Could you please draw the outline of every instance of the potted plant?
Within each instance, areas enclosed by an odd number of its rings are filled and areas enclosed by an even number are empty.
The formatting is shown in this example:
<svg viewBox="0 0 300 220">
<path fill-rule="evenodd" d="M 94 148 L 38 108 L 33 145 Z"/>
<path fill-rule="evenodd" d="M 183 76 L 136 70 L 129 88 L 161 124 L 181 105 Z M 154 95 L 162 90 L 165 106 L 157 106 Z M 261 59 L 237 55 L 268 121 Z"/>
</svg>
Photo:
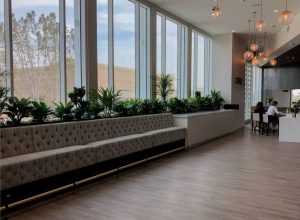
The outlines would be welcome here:
<svg viewBox="0 0 300 220">
<path fill-rule="evenodd" d="M 60 102 L 58 103 L 56 103 L 55 106 L 54 115 L 58 118 L 64 121 L 72 121 L 74 118 L 72 112 L 72 110 L 74 106 L 71 102 L 64 104 Z"/>
<path fill-rule="evenodd" d="M 274 99 L 270 96 L 267 96 L 265 99 L 265 104 L 268 106 L 270 106 L 273 100 Z"/>
<path fill-rule="evenodd" d="M 87 117 L 88 105 L 88 101 L 84 99 L 86 92 L 84 87 L 78 88 L 74 87 L 73 91 L 69 93 L 69 97 L 74 106 L 73 113 L 76 120 L 81 120 Z"/>
<path fill-rule="evenodd" d="M 291 107 L 292 116 L 294 117 L 298 116 L 297 115 L 300 111 L 300 101 L 299 101 L 295 104 L 294 105 L 292 109 Z"/>
</svg>

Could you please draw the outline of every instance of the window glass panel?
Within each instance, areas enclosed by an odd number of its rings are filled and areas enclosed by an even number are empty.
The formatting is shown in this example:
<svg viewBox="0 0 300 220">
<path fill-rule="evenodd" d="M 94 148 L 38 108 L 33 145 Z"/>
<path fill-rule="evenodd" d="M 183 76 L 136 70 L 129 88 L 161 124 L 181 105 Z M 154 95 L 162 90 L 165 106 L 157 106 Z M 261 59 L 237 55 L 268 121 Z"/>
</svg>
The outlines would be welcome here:
<svg viewBox="0 0 300 220">
<path fill-rule="evenodd" d="M 172 96 L 176 96 L 177 92 L 177 61 L 178 57 L 177 52 L 178 54 L 177 41 L 177 24 L 167 19 L 166 22 L 166 74 L 172 74 L 174 78 L 173 84 L 174 90 L 174 94 L 172 94 Z"/>
<path fill-rule="evenodd" d="M 197 66 L 198 64 L 197 71 L 197 85 L 196 89 L 197 91 L 201 91 L 201 94 L 204 94 L 204 59 L 204 37 L 198 35 L 197 39 L 198 41 L 198 61 Z"/>
<path fill-rule="evenodd" d="M 159 15 L 157 15 L 157 32 L 156 47 L 157 45 L 156 52 L 156 69 L 157 69 L 156 71 L 158 75 L 162 73 L 161 61 L 162 57 L 161 58 L 162 50 L 162 44 L 161 46 L 162 35 L 161 31 L 162 27 L 162 17 Z"/>
<path fill-rule="evenodd" d="M 98 69 L 98 87 L 100 88 L 104 88 L 108 87 L 108 1 L 106 0 L 97 0 L 97 39 Z"/>
<path fill-rule="evenodd" d="M 300 101 L 300 89 L 295 89 L 293 90 L 292 91 L 291 102 L 292 106 L 298 102 Z"/>
<path fill-rule="evenodd" d="M 140 7 L 140 45 L 140 54 L 139 75 L 140 73 L 139 77 L 140 83 L 139 81 L 140 94 L 140 98 L 147 98 L 148 80 L 147 81 L 148 65 L 148 51 L 147 46 L 148 34 L 148 8 L 141 6 Z"/>
<path fill-rule="evenodd" d="M 5 49 L 4 32 L 4 0 L 0 0 L 0 73 L 4 71 L 5 69 Z M 4 76 L 0 76 L 0 86 L 4 86 L 5 88 L 6 84 L 5 78 Z"/>
<path fill-rule="evenodd" d="M 12 18 L 13 52 L 14 61 L 13 65 L 14 71 L 14 94 L 18 97 L 29 97 L 34 100 L 42 100 L 50 103 L 60 101 L 60 86 L 59 63 L 59 26 L 58 22 L 59 18 L 59 0 L 32 1 L 12 0 Z"/>
<path fill-rule="evenodd" d="M 135 97 L 135 5 L 133 2 L 126 0 L 119 0 L 114 2 L 114 82 L 115 90 L 120 90 L 123 97 L 127 98 L 131 98 Z"/>
<path fill-rule="evenodd" d="M 67 86 L 67 94 L 70 93 L 75 85 L 75 68 L 74 61 L 75 57 L 74 42 L 74 30 L 75 26 L 74 23 L 75 19 L 74 12 L 75 8 L 74 7 L 74 0 L 66 0 L 66 66 Z"/>
</svg>

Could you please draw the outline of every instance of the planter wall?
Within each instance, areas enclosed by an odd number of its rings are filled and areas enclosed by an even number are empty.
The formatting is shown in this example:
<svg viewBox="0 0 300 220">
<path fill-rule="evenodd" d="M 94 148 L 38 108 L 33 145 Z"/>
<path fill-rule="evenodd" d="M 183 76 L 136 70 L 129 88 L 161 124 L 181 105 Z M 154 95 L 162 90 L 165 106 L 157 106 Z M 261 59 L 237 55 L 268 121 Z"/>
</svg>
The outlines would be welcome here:
<svg viewBox="0 0 300 220">
<path fill-rule="evenodd" d="M 204 112 L 193 113 L 185 114 L 174 114 L 173 117 L 174 125 L 187 128 L 187 138 L 186 142 L 187 146 L 192 147 L 197 145 L 208 141 L 231 133 L 237 130 L 243 126 L 243 120 L 238 118 L 240 114 L 239 110 L 218 110 L 220 111 Z"/>
</svg>

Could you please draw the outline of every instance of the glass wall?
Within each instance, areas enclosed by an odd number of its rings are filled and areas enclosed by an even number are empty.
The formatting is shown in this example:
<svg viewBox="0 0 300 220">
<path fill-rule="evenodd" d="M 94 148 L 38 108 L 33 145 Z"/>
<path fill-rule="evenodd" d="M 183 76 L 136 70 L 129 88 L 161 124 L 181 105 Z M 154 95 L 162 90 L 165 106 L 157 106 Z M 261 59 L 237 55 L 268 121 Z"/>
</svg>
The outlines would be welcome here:
<svg viewBox="0 0 300 220">
<path fill-rule="evenodd" d="M 159 14 L 157 16 L 157 46 L 156 44 L 157 52 L 157 74 L 169 74 L 173 76 L 173 86 L 174 92 L 170 97 L 176 97 L 183 98 L 187 96 L 186 88 L 187 82 L 186 78 L 187 74 L 187 45 L 188 41 L 187 36 L 187 27 L 163 15 Z"/>
<path fill-rule="evenodd" d="M 201 94 L 205 94 L 205 65 L 210 65 L 205 63 L 205 37 L 201 35 L 194 31 L 192 33 L 192 67 L 191 88 L 191 95 L 193 96 L 197 90 L 201 92 Z"/>
<path fill-rule="evenodd" d="M 4 71 L 5 67 L 5 49 L 4 32 L 4 0 L 0 0 L 0 72 Z"/>
<path fill-rule="evenodd" d="M 121 93 L 124 98 L 135 98 L 135 5 L 133 2 L 126 0 L 119 0 L 114 2 L 114 86 L 115 90 L 121 90 Z"/>
<path fill-rule="evenodd" d="M 14 91 L 14 95 L 18 97 L 29 97 L 33 100 L 42 100 L 49 103 L 60 101 L 60 85 L 59 62 L 59 0 L 34 1 L 34 2 L 19 0 L 12 0 L 12 39 L 13 45 Z"/>
<path fill-rule="evenodd" d="M 178 25 L 170 20 L 166 19 L 166 74 L 171 74 L 173 77 L 174 83 L 173 81 L 174 92 L 173 96 L 175 97 L 178 96 L 178 90 L 177 86 L 179 82 L 178 81 L 178 76 L 177 78 L 178 70 L 178 37 L 177 33 L 178 29 Z"/>
<path fill-rule="evenodd" d="M 104 88 L 108 87 L 108 0 L 97 0 L 97 44 L 98 64 L 97 68 L 98 72 L 98 87 L 100 88 Z"/>
<path fill-rule="evenodd" d="M 65 26 L 66 40 L 65 44 L 66 50 L 66 75 L 67 93 L 71 92 L 72 91 L 75 84 L 75 40 L 75 17 L 74 10 L 75 12 L 74 0 L 65 0 L 66 4 L 65 15 L 66 13 L 66 28 Z"/>
</svg>

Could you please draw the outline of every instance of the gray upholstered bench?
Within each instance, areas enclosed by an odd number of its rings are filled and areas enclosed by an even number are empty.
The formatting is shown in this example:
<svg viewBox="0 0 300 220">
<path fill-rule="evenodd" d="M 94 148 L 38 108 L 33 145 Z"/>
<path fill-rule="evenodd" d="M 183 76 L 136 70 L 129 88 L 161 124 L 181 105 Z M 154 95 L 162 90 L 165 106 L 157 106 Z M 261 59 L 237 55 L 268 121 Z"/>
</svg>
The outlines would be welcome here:
<svg viewBox="0 0 300 220">
<path fill-rule="evenodd" d="M 167 113 L 163 114 L 116 118 L 50 124 L 5 128 L 1 128 L 1 204 L 8 204 L 45 191 L 95 175 L 102 172 L 171 150 L 185 146 L 186 128 L 174 127 L 172 115 Z"/>
</svg>

